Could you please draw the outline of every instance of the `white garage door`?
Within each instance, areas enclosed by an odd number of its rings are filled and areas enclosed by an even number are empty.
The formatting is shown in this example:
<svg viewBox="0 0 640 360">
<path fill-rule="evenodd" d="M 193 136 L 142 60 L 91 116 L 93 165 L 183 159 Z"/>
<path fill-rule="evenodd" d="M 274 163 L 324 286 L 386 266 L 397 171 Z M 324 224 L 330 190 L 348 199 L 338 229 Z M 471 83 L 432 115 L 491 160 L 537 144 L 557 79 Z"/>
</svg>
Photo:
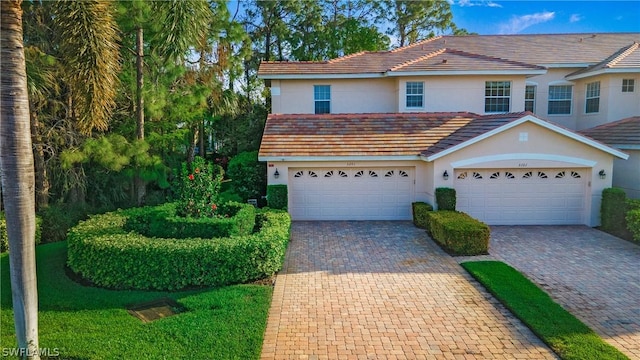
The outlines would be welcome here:
<svg viewBox="0 0 640 360">
<path fill-rule="evenodd" d="M 465 212 L 491 225 L 540 225 L 563 224 L 584 224 L 586 181 L 589 173 L 587 169 L 460 169 L 455 171 L 455 186 L 457 197 L 457 210 Z"/>
<path fill-rule="evenodd" d="M 290 202 L 289 211 L 293 220 L 411 220 L 411 203 L 414 197 L 414 168 L 352 168 L 348 169 L 332 168 L 323 168 L 297 169 L 289 169 L 289 190 Z"/>
</svg>

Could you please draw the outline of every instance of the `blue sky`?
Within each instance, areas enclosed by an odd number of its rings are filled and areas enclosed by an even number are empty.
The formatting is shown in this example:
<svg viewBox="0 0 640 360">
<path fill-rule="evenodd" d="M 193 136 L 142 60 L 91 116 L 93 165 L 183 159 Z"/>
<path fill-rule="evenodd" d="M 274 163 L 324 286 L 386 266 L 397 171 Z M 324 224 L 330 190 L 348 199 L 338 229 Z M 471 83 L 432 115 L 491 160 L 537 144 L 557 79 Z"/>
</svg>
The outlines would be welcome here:
<svg viewBox="0 0 640 360">
<path fill-rule="evenodd" d="M 640 32 L 640 0 L 632 1 L 516 1 L 484 0 L 449 0 L 454 17 L 453 19 L 457 26 L 482 35 L 493 34 L 567 33 L 614 32 Z"/>
</svg>

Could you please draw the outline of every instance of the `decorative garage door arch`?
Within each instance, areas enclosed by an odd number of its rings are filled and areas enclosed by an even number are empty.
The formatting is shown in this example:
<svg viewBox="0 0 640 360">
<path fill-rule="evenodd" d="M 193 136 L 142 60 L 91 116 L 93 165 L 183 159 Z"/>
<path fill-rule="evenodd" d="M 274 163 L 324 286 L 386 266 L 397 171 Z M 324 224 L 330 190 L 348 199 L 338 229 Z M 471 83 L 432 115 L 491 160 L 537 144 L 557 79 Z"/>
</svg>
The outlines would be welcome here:
<svg viewBox="0 0 640 360">
<path fill-rule="evenodd" d="M 294 220 L 411 220 L 411 203 L 414 199 L 414 190 L 415 168 L 409 167 L 359 167 L 357 168 L 289 168 L 288 178 L 289 190 L 289 212 Z"/>
<path fill-rule="evenodd" d="M 544 225 L 581 224 L 585 223 L 587 185 L 591 170 L 587 168 L 579 168 L 559 169 L 555 168 L 517 169 L 459 169 L 455 171 L 454 185 L 457 195 L 457 210 L 463 211 L 491 225 L 525 225 L 529 224 Z"/>
</svg>

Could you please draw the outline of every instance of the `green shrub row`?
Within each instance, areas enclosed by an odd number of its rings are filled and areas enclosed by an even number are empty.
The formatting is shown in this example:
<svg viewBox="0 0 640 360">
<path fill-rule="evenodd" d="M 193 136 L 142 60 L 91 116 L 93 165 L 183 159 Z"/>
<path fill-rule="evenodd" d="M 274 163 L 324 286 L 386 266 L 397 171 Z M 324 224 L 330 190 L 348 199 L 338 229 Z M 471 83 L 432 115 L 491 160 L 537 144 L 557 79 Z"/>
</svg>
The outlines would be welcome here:
<svg viewBox="0 0 640 360">
<path fill-rule="evenodd" d="M 259 212 L 256 216 L 261 228 L 254 234 L 209 240 L 197 238 L 183 239 L 155 239 L 124 230 L 124 226 L 132 210 L 121 210 L 91 217 L 70 230 L 68 237 L 68 265 L 71 270 L 99 286 L 116 289 L 171 290 L 205 286 L 220 286 L 257 280 L 272 275 L 281 268 L 289 238 L 290 218 L 287 213 L 278 211 Z"/>
<path fill-rule="evenodd" d="M 439 210 L 445 210 L 456 211 L 456 191 L 452 188 L 440 187 L 435 189 L 435 193 L 437 208 Z"/>
<path fill-rule="evenodd" d="M 640 242 L 640 235 L 637 231 L 640 226 L 637 222 L 637 216 L 634 211 L 640 210 L 640 200 L 636 199 L 627 199 L 625 193 L 621 188 L 607 188 L 602 191 L 601 216 L 601 225 L 600 229 L 615 236 L 625 239 Z"/>
<path fill-rule="evenodd" d="M 640 209 L 634 209 L 636 210 L 631 210 L 627 213 L 626 218 L 628 230 L 631 232 L 633 240 L 640 243 Z"/>
<path fill-rule="evenodd" d="M 465 213 L 447 210 L 427 213 L 427 229 L 434 240 L 446 251 L 452 255 L 480 255 L 488 253 L 490 230 L 487 225 L 473 218 Z"/>
<path fill-rule="evenodd" d="M 601 216 L 601 229 L 608 232 L 620 230 L 626 228 L 625 220 L 626 206 L 625 204 L 626 200 L 626 194 L 621 188 L 607 188 L 602 191 Z"/>
<path fill-rule="evenodd" d="M 221 205 L 216 211 L 221 217 L 201 217 L 197 218 L 177 216 L 176 203 L 169 203 L 153 207 L 134 208 L 127 211 L 127 220 L 124 225 L 125 230 L 135 232 L 149 237 L 166 238 L 203 238 L 208 239 L 250 234 L 254 230 L 255 220 L 255 208 L 251 205 L 232 202 Z"/>
<path fill-rule="evenodd" d="M 9 248 L 8 243 L 8 236 L 7 232 L 6 221 L 4 212 L 0 212 L 0 253 L 7 252 Z M 36 224 L 35 245 L 40 244 L 42 235 L 41 236 L 42 221 L 40 217 L 36 216 Z"/>
<path fill-rule="evenodd" d="M 286 210 L 288 206 L 288 192 L 287 185 L 281 184 L 275 185 L 267 185 L 267 198 L 269 208 L 277 209 Z"/>
<path fill-rule="evenodd" d="M 429 204 L 424 202 L 412 202 L 413 218 L 413 222 L 415 226 L 420 228 L 427 229 L 427 213 L 433 211 L 433 207 Z"/>
</svg>

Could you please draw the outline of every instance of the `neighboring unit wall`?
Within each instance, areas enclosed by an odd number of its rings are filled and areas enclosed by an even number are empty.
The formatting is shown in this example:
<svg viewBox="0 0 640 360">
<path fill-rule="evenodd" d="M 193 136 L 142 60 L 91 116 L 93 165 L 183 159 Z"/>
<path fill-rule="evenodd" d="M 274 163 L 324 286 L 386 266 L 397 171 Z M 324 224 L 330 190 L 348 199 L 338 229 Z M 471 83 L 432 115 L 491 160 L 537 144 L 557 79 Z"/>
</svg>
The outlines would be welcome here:
<svg viewBox="0 0 640 360">
<path fill-rule="evenodd" d="M 382 113 L 395 112 L 397 108 L 396 97 L 396 79 L 382 78 L 367 78 L 363 79 L 327 79 L 305 80 L 271 80 L 272 106 L 271 114 L 314 114 L 314 85 L 331 85 L 331 113 Z"/>
<path fill-rule="evenodd" d="M 608 118 L 607 122 L 615 121 L 629 117 L 640 115 L 640 74 L 612 74 L 608 76 L 610 85 L 608 95 L 609 99 L 607 116 Z M 622 87 L 623 79 L 634 79 L 634 92 L 622 92 Z"/>
<path fill-rule="evenodd" d="M 622 149 L 631 156 L 626 160 L 618 159 L 614 159 L 613 170 L 613 181 L 612 185 L 623 189 L 630 198 L 640 199 L 640 150 L 630 150 Z"/>
</svg>

